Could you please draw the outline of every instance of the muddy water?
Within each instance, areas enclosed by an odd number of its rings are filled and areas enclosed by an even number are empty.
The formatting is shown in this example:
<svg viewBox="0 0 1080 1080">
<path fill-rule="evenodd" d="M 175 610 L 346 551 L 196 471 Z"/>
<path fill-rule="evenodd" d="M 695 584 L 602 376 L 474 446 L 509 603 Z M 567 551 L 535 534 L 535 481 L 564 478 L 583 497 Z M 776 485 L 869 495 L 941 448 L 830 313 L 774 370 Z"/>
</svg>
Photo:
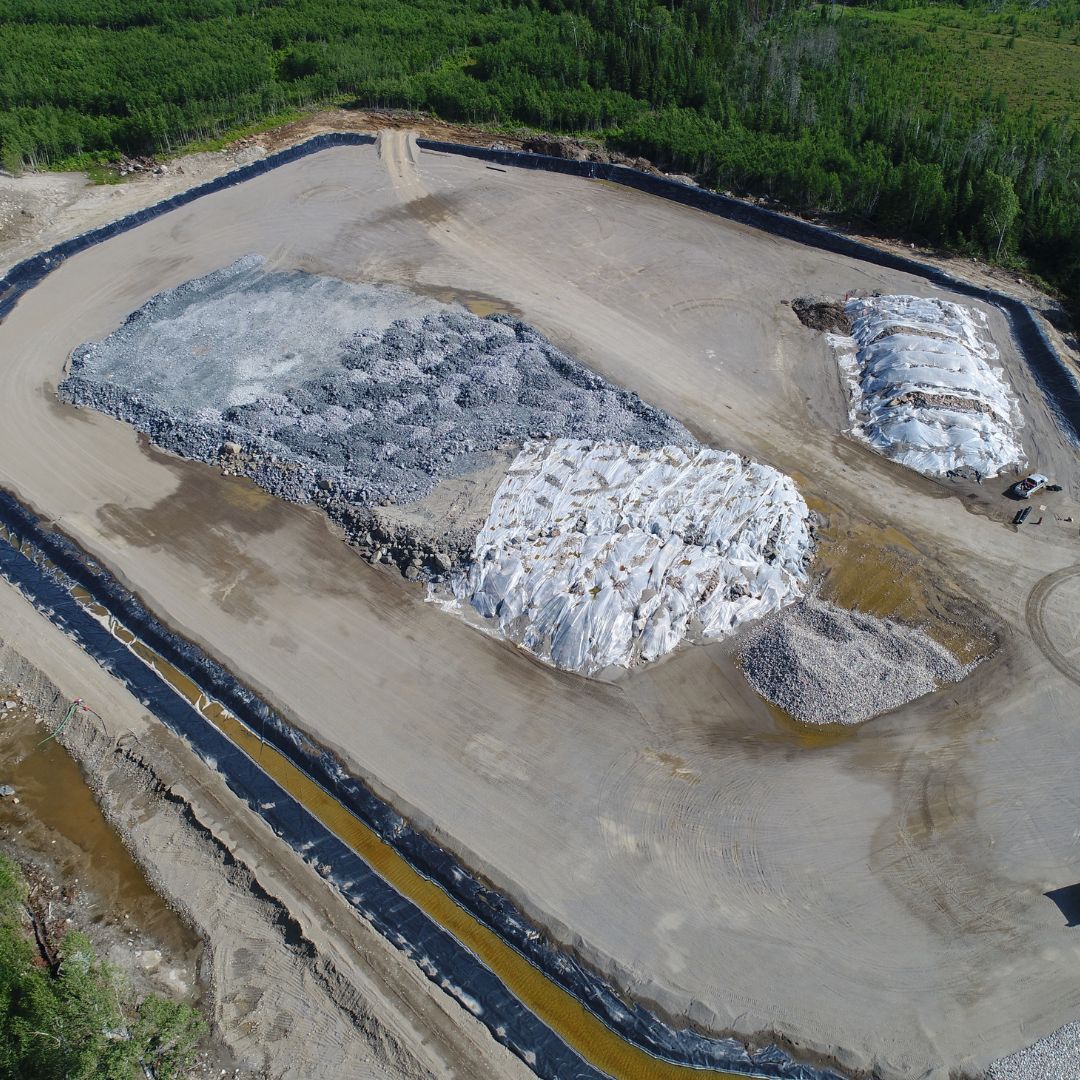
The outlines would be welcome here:
<svg viewBox="0 0 1080 1080">
<path fill-rule="evenodd" d="M 839 607 L 919 627 L 965 665 L 991 656 L 1000 644 L 1001 625 L 994 616 L 965 597 L 963 589 L 928 558 L 908 536 L 895 527 L 871 523 L 808 491 L 807 477 L 793 473 L 809 507 L 823 518 L 815 530 L 816 547 L 811 590 Z M 857 736 L 863 724 L 808 724 L 796 719 L 776 704 L 765 701 L 776 729 L 805 749 L 827 748 Z"/>
<path fill-rule="evenodd" d="M 0 712 L 0 782 L 15 786 L 17 800 L 0 798 L 0 841 L 11 855 L 42 859 L 67 887 L 76 887 L 80 898 L 78 927 L 95 935 L 92 927 L 120 929 L 128 939 L 137 938 L 140 949 L 158 949 L 173 977 L 163 970 L 161 980 L 173 991 L 192 987 L 201 944 L 195 935 L 148 885 L 141 871 L 102 814 L 74 759 L 54 740 L 46 741 L 49 729 L 35 722 L 35 713 L 21 706 Z M 17 700 L 12 690 L 0 685 L 0 702 Z"/>
<path fill-rule="evenodd" d="M 950 650 L 964 664 L 993 653 L 998 643 L 993 618 L 966 598 L 959 586 L 934 567 L 905 534 L 893 527 L 874 525 L 851 517 L 832 505 L 808 496 L 808 504 L 827 518 L 825 526 L 817 531 L 818 550 L 815 561 L 815 573 L 822 597 L 841 607 L 922 627 L 930 636 Z"/>
<path fill-rule="evenodd" d="M 528 1009 L 562 1037 L 577 1053 L 616 1080 L 737 1080 L 737 1075 L 716 1070 L 693 1068 L 659 1060 L 623 1039 L 500 937 L 450 898 L 440 887 L 413 869 L 399 854 L 339 802 L 233 716 L 221 704 L 205 695 L 198 685 L 138 639 L 79 588 L 72 593 L 119 640 L 123 642 L 167 683 L 253 760 L 286 791 L 367 862 L 385 880 L 448 931 L 486 965 Z"/>
<path fill-rule="evenodd" d="M 485 317 L 494 314 L 504 314 L 522 318 L 521 310 L 506 300 L 486 293 L 449 286 L 431 285 L 412 281 L 408 286 L 415 292 L 434 298 L 445 304 L 459 304 L 476 316 Z"/>
</svg>

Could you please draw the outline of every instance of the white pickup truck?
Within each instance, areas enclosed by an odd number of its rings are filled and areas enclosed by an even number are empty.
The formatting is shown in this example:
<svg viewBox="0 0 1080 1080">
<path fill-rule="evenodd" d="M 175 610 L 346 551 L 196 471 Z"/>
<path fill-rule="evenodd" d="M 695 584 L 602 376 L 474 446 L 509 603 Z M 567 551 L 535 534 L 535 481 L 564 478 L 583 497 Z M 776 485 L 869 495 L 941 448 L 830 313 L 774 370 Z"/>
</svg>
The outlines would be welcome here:
<svg viewBox="0 0 1080 1080">
<path fill-rule="evenodd" d="M 1013 485 L 1012 491 L 1019 498 L 1028 499 L 1033 495 L 1046 488 L 1049 483 L 1049 478 L 1041 474 L 1033 473 Z"/>
</svg>

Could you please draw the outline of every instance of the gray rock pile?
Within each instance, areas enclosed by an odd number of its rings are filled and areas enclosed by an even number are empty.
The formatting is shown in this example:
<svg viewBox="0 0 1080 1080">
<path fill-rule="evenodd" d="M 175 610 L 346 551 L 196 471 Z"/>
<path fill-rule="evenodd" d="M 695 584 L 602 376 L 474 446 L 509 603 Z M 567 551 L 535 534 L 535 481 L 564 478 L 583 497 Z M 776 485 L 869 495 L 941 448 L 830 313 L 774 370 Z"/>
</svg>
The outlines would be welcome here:
<svg viewBox="0 0 1080 1080">
<path fill-rule="evenodd" d="M 613 386 L 565 354 L 527 324 L 499 314 L 485 318 L 387 286 L 363 286 L 298 271 L 266 271 L 259 256 L 249 256 L 228 267 L 155 296 L 106 339 L 77 347 L 59 394 L 63 401 L 100 410 L 147 433 L 156 444 L 183 457 L 221 464 L 227 471 L 245 475 L 281 498 L 323 505 L 373 557 L 422 570 L 428 564 L 429 544 L 412 545 L 403 531 L 382 529 L 371 508 L 414 503 L 429 495 L 441 479 L 489 467 L 494 455 L 536 438 L 612 439 L 647 447 L 695 442 L 683 426 L 629 392 Z M 456 561 L 452 551 L 431 551 L 442 562 Z M 453 547 L 467 550 L 471 537 L 455 537 Z"/>
<path fill-rule="evenodd" d="M 807 597 L 760 622 L 747 633 L 742 650 L 741 665 L 748 682 L 763 696 L 802 722 L 814 724 L 857 724 L 965 677 L 972 667 L 961 665 L 946 648 L 915 627 L 836 607 L 816 597 Z"/>
<path fill-rule="evenodd" d="M 1022 1050 L 994 1062 L 987 1071 L 988 1080 L 1076 1080 L 1080 1075 L 1080 1020 L 1066 1025 Z"/>
</svg>

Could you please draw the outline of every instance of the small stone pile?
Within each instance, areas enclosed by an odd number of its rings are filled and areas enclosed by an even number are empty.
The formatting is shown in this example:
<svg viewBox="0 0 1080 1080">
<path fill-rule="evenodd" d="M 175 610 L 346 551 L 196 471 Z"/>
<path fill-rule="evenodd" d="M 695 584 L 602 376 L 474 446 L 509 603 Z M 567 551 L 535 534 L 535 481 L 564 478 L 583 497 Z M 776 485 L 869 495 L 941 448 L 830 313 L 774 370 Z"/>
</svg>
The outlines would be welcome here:
<svg viewBox="0 0 1080 1080">
<path fill-rule="evenodd" d="M 961 665 L 953 655 L 918 628 L 839 608 L 816 597 L 807 597 L 762 621 L 748 632 L 741 652 L 741 667 L 753 688 L 796 719 L 809 724 L 857 724 L 964 678 L 974 665 Z"/>
<path fill-rule="evenodd" d="M 1076 1080 L 1080 1075 L 1080 1021 L 1074 1021 L 1020 1051 L 994 1062 L 987 1071 L 987 1080 Z"/>
</svg>

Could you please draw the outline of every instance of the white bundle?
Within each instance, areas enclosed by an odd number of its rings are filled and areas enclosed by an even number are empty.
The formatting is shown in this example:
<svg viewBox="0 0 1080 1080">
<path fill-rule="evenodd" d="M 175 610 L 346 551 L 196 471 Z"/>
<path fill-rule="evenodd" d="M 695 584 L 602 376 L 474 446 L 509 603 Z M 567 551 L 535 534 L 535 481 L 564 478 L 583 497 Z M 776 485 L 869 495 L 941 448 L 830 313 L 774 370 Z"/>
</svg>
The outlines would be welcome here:
<svg viewBox="0 0 1080 1080">
<path fill-rule="evenodd" d="M 487 617 L 497 618 L 504 633 L 539 657 L 563 669 L 592 673 L 604 667 L 653 660 L 671 650 L 691 631 L 715 638 L 798 597 L 805 583 L 811 543 L 807 507 L 788 476 L 729 452 L 668 446 L 650 450 L 623 444 L 557 440 L 525 444 L 492 501 L 490 513 L 476 540 L 472 565 L 454 580 L 455 593 Z"/>
</svg>

